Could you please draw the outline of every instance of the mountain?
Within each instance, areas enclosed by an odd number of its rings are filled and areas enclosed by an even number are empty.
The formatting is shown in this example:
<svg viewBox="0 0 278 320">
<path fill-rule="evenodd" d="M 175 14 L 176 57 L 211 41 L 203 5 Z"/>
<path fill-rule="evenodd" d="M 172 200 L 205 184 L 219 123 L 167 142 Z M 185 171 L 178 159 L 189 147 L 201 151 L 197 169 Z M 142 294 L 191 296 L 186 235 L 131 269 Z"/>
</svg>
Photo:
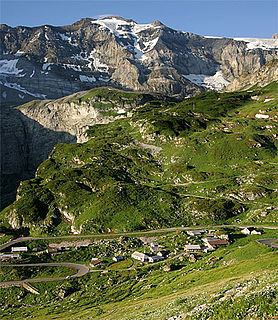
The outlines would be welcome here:
<svg viewBox="0 0 278 320">
<path fill-rule="evenodd" d="M 160 93 L 180 98 L 193 95 L 206 90 L 221 90 L 236 78 L 244 73 L 252 73 L 268 61 L 278 56 L 278 39 L 236 39 L 205 37 L 191 33 L 178 31 L 169 28 L 158 21 L 148 24 L 141 24 L 119 17 L 108 17 L 101 19 L 83 19 L 71 25 L 58 27 L 47 25 L 33 28 L 20 26 L 13 28 L 6 25 L 0 25 L 0 65 L 1 105 L 6 106 L 18 105 L 34 99 L 56 99 L 80 91 L 102 86 L 109 86 L 129 90 L 141 91 L 147 93 Z"/>
<path fill-rule="evenodd" d="M 20 121 L 24 122 L 24 114 L 28 114 L 27 129 L 18 126 L 18 131 L 23 130 L 31 140 L 28 151 L 21 150 L 22 155 L 34 160 L 47 148 L 65 138 L 70 142 L 78 140 L 84 143 L 62 143 L 56 145 L 47 160 L 40 164 L 33 179 L 21 182 L 14 203 L 1 212 L 0 217 L 7 228 L 24 229 L 32 234 L 58 234 L 103 232 L 107 230 L 120 231 L 151 229 L 168 226 L 224 223 L 238 221 L 245 223 L 277 223 L 277 182 L 275 167 L 277 159 L 277 81 L 267 86 L 246 91 L 229 93 L 203 93 L 178 103 L 168 98 L 106 88 L 94 89 L 58 100 L 47 102 L 32 102 L 13 110 L 22 116 Z M 102 124 L 93 125 L 85 132 L 84 124 L 100 122 L 101 118 Z M 54 123 L 59 127 L 54 131 Z"/>
</svg>

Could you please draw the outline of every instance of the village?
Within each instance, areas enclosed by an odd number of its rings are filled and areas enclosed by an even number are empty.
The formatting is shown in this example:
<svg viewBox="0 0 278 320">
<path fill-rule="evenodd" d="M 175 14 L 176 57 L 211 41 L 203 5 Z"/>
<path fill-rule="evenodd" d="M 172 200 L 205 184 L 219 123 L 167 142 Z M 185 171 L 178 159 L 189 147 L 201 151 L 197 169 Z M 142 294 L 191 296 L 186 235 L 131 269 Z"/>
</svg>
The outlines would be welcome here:
<svg viewBox="0 0 278 320">
<path fill-rule="evenodd" d="M 139 267 L 148 264 L 155 264 L 163 262 L 163 271 L 169 271 L 175 268 L 172 262 L 174 260 L 181 262 L 186 261 L 193 263 L 203 256 L 221 247 L 225 247 L 231 244 L 234 232 L 227 229 L 199 229 L 178 231 L 173 234 L 154 237 L 121 237 L 113 239 L 85 239 L 70 241 L 64 240 L 60 242 L 38 242 L 34 241 L 27 245 L 17 246 L 13 245 L 4 252 L 0 254 L 0 261 L 23 260 L 23 262 L 56 261 L 84 262 L 90 266 L 91 270 L 98 269 L 105 269 L 117 264 L 121 267 Z M 261 235 L 262 231 L 252 227 L 246 227 L 236 231 L 244 236 L 251 235 Z"/>
</svg>

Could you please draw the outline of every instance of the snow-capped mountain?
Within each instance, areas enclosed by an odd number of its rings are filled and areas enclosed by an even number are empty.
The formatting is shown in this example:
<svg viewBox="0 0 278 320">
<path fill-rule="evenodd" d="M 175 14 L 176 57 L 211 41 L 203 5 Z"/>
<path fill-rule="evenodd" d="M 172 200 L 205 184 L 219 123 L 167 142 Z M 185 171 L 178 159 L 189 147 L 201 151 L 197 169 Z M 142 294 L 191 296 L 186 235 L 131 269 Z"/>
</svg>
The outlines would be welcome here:
<svg viewBox="0 0 278 320">
<path fill-rule="evenodd" d="M 243 73 L 251 73 L 278 55 L 278 39 L 234 39 L 211 37 L 204 37 L 186 32 L 177 31 L 169 28 L 158 21 L 148 24 L 139 24 L 133 21 L 117 17 L 107 17 L 100 19 L 83 19 L 69 26 L 58 27 L 50 26 L 12 28 L 6 25 L 0 25 L 0 69 L 1 101 L 2 105 L 14 105 L 35 99 L 49 99 L 58 98 L 79 91 L 98 86 L 109 86 L 146 92 L 156 92 L 179 97 L 183 97 L 205 90 L 221 90 Z"/>
</svg>

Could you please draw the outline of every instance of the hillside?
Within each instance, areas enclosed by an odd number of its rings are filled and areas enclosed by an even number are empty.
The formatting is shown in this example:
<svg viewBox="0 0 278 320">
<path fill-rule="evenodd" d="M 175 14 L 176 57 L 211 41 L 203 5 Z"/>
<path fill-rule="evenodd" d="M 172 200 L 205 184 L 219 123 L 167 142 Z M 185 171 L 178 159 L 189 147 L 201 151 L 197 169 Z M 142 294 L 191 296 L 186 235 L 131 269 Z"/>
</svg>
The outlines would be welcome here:
<svg viewBox="0 0 278 320">
<path fill-rule="evenodd" d="M 277 223 L 278 206 L 277 201 L 277 83 L 272 83 L 265 87 L 252 89 L 246 92 L 224 93 L 203 93 L 193 98 L 177 102 L 171 101 L 166 98 L 139 103 L 126 117 L 119 117 L 113 106 L 106 103 L 96 102 L 96 91 L 83 92 L 77 97 L 72 97 L 75 103 L 81 106 L 84 101 L 116 118 L 113 122 L 91 126 L 87 132 L 89 140 L 84 143 L 56 145 L 48 159 L 39 166 L 35 178 L 21 183 L 14 203 L 1 212 L 1 218 L 7 228 L 24 229 L 29 234 L 58 234 L 126 231 L 148 229 L 171 226 L 236 222 L 241 223 Z M 125 92 L 100 90 L 97 95 L 121 96 L 123 100 Z M 136 94 L 131 99 L 138 99 Z"/>
<path fill-rule="evenodd" d="M 81 278 L 67 279 L 58 281 L 34 283 L 31 285 L 41 294 L 35 295 L 22 288 L 0 288 L 0 318 L 8 320 L 33 318 L 39 320 L 62 319 L 72 319 L 140 320 L 147 319 L 154 320 L 169 319 L 167 320 L 184 319 L 192 320 L 206 319 L 210 320 L 265 319 L 277 316 L 277 249 L 271 248 L 257 242 L 256 239 L 277 237 L 277 230 L 265 230 L 264 235 L 243 235 L 237 228 L 231 229 L 225 228 L 224 232 L 229 234 L 230 245 L 207 253 L 197 253 L 193 262 L 183 248 L 186 243 L 200 243 L 200 237 L 190 237 L 184 232 L 179 231 L 155 236 L 156 241 L 167 248 L 171 253 L 167 259 L 156 263 L 140 262 L 130 258 L 130 252 L 137 250 L 148 250 L 148 245 L 142 243 L 141 238 L 131 237 L 115 237 L 104 240 L 97 239 L 88 247 L 67 250 L 54 254 L 41 253 L 38 257 L 32 248 L 48 248 L 48 240 L 36 240 L 26 243 L 30 251 L 20 263 L 31 261 L 71 261 L 88 264 L 91 258 L 97 256 L 101 259 L 102 265 L 93 267 L 90 273 Z M 67 268 L 34 268 L 1 266 L 0 280 L 36 278 L 71 274 Z M 125 253 L 125 260 L 115 263 L 111 256 L 120 250 Z"/>
</svg>

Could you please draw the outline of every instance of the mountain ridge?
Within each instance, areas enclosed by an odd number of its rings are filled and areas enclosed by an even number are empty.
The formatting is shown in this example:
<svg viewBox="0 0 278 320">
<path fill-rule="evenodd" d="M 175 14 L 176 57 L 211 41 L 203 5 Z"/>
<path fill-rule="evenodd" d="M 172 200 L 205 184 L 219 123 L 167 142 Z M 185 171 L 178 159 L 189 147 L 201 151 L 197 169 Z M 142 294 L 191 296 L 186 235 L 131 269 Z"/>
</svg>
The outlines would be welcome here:
<svg viewBox="0 0 278 320">
<path fill-rule="evenodd" d="M 0 62 L 1 82 L 1 104 L 5 106 L 18 105 L 36 98 L 45 99 L 54 99 L 94 87 L 109 85 L 122 89 L 171 95 L 180 98 L 208 90 L 219 90 L 219 87 L 206 87 L 206 79 L 215 76 L 217 71 L 225 81 L 216 82 L 221 89 L 244 72 L 251 73 L 270 60 L 278 56 L 278 45 L 277 40 L 273 39 L 273 46 L 261 48 L 259 44 L 251 50 L 248 42 L 225 38 L 206 38 L 192 33 L 174 30 L 156 21 L 149 24 L 139 24 L 132 20 L 116 17 L 99 19 L 84 18 L 71 25 L 65 26 L 13 27 L 2 25 L 0 34 L 1 48 Z M 194 79 L 191 75 L 199 76 L 198 81 Z"/>
</svg>

